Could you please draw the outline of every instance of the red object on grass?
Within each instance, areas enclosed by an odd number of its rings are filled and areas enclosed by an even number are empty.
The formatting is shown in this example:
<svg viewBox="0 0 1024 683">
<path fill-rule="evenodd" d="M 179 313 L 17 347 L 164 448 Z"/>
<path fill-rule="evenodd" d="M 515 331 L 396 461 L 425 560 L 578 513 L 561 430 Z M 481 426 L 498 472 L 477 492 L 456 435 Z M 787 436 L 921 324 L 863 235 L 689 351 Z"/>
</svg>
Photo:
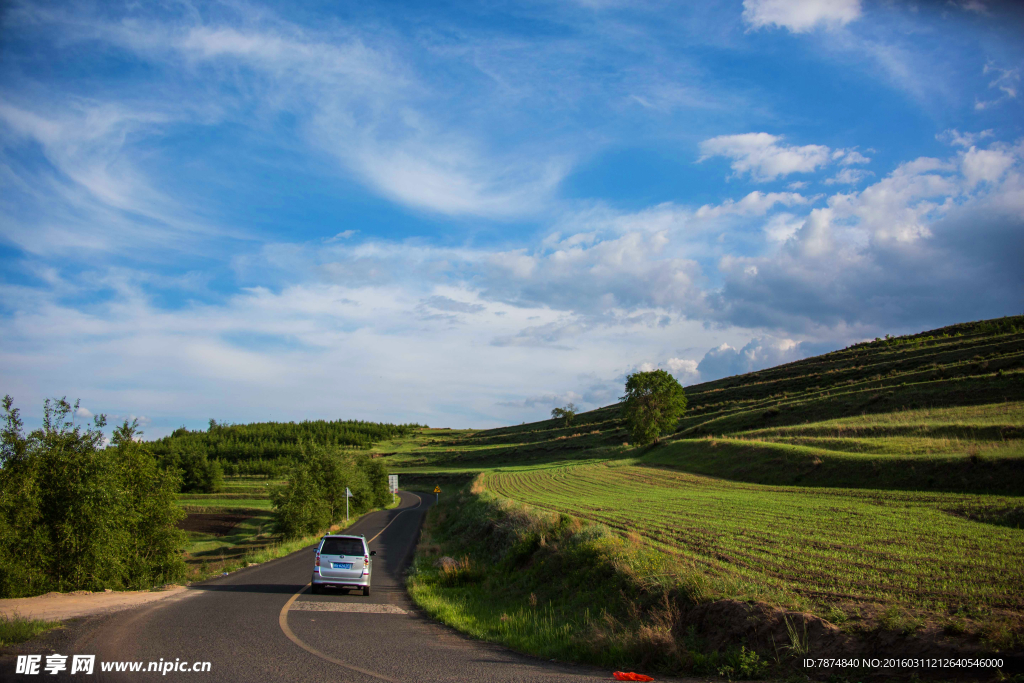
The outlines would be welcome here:
<svg viewBox="0 0 1024 683">
<path fill-rule="evenodd" d="M 617 671 L 613 672 L 613 676 L 616 680 L 625 681 L 642 681 L 640 682 L 654 681 L 653 678 L 645 675 L 632 672 L 625 672 Z"/>
</svg>

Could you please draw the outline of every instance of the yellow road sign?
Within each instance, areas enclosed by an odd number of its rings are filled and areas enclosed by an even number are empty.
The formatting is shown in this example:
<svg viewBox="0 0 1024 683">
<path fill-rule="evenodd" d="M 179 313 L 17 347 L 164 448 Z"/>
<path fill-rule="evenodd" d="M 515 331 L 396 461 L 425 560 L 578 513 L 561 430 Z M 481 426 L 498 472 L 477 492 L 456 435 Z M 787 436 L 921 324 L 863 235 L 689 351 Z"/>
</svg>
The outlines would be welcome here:
<svg viewBox="0 0 1024 683">
<path fill-rule="evenodd" d="M 433 492 L 436 494 L 441 492 L 441 490 L 439 486 L 436 486 Z"/>
</svg>

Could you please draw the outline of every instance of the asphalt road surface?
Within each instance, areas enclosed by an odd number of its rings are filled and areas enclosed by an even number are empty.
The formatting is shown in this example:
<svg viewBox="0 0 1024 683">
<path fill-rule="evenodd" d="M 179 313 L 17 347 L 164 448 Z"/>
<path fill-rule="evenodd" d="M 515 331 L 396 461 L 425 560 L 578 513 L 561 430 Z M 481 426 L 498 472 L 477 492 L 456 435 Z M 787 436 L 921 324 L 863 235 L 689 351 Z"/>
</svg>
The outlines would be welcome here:
<svg viewBox="0 0 1024 683">
<path fill-rule="evenodd" d="M 422 519 L 433 497 L 402 492 L 400 508 L 369 514 L 345 533 L 365 534 L 374 556 L 372 595 L 334 591 L 311 595 L 309 585 L 314 559 L 312 546 L 286 557 L 190 587 L 186 592 L 155 604 L 85 621 L 50 643 L 50 649 L 68 657 L 68 670 L 57 674 L 15 675 L 13 657 L 6 657 L 0 669 L 0 680 L 43 680 L 106 681 L 155 680 L 204 682 L 345 681 L 538 681 L 580 682 L 612 679 L 610 671 L 560 664 L 514 653 L 502 647 L 470 639 L 427 618 L 413 606 L 404 589 L 404 570 L 411 560 Z M 210 662 L 210 672 L 145 673 L 149 661 Z M 96 654 L 95 673 L 69 675 L 72 654 Z M 101 662 L 143 661 L 143 672 L 102 672 Z"/>
</svg>

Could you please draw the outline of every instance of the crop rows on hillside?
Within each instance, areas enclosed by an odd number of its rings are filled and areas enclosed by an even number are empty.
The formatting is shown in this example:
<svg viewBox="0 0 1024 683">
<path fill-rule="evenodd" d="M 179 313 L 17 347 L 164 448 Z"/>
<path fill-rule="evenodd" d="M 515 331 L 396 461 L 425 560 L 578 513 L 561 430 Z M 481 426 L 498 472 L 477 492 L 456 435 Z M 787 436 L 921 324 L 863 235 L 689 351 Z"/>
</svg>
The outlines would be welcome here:
<svg viewBox="0 0 1024 683">
<path fill-rule="evenodd" d="M 853 601 L 899 604 L 934 610 L 1003 608 L 1020 611 L 1024 606 L 1024 531 L 968 518 L 998 520 L 998 510 L 1016 508 L 1017 499 L 986 496 L 816 488 L 777 487 L 738 483 L 642 466 L 595 465 L 523 472 L 498 472 L 487 475 L 487 486 L 496 493 L 529 504 L 597 521 L 622 532 L 636 532 L 651 544 L 700 568 L 729 593 L 790 603 L 797 595 L 814 602 Z"/>
</svg>

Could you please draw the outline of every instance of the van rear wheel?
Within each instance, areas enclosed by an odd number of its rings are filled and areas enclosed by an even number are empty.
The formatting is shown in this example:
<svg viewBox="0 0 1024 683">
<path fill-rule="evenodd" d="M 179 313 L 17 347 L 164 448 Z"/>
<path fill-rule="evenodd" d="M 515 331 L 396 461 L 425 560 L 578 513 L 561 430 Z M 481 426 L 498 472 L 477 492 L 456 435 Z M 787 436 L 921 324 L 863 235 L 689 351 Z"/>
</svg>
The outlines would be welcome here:
<svg viewBox="0 0 1024 683">
<path fill-rule="evenodd" d="M 370 595 L 370 587 L 368 586 L 364 586 L 362 592 L 364 597 Z"/>
<path fill-rule="evenodd" d="M 314 594 L 319 594 L 320 592 L 320 588 L 316 583 L 312 583 L 311 586 L 311 593 Z"/>
</svg>

